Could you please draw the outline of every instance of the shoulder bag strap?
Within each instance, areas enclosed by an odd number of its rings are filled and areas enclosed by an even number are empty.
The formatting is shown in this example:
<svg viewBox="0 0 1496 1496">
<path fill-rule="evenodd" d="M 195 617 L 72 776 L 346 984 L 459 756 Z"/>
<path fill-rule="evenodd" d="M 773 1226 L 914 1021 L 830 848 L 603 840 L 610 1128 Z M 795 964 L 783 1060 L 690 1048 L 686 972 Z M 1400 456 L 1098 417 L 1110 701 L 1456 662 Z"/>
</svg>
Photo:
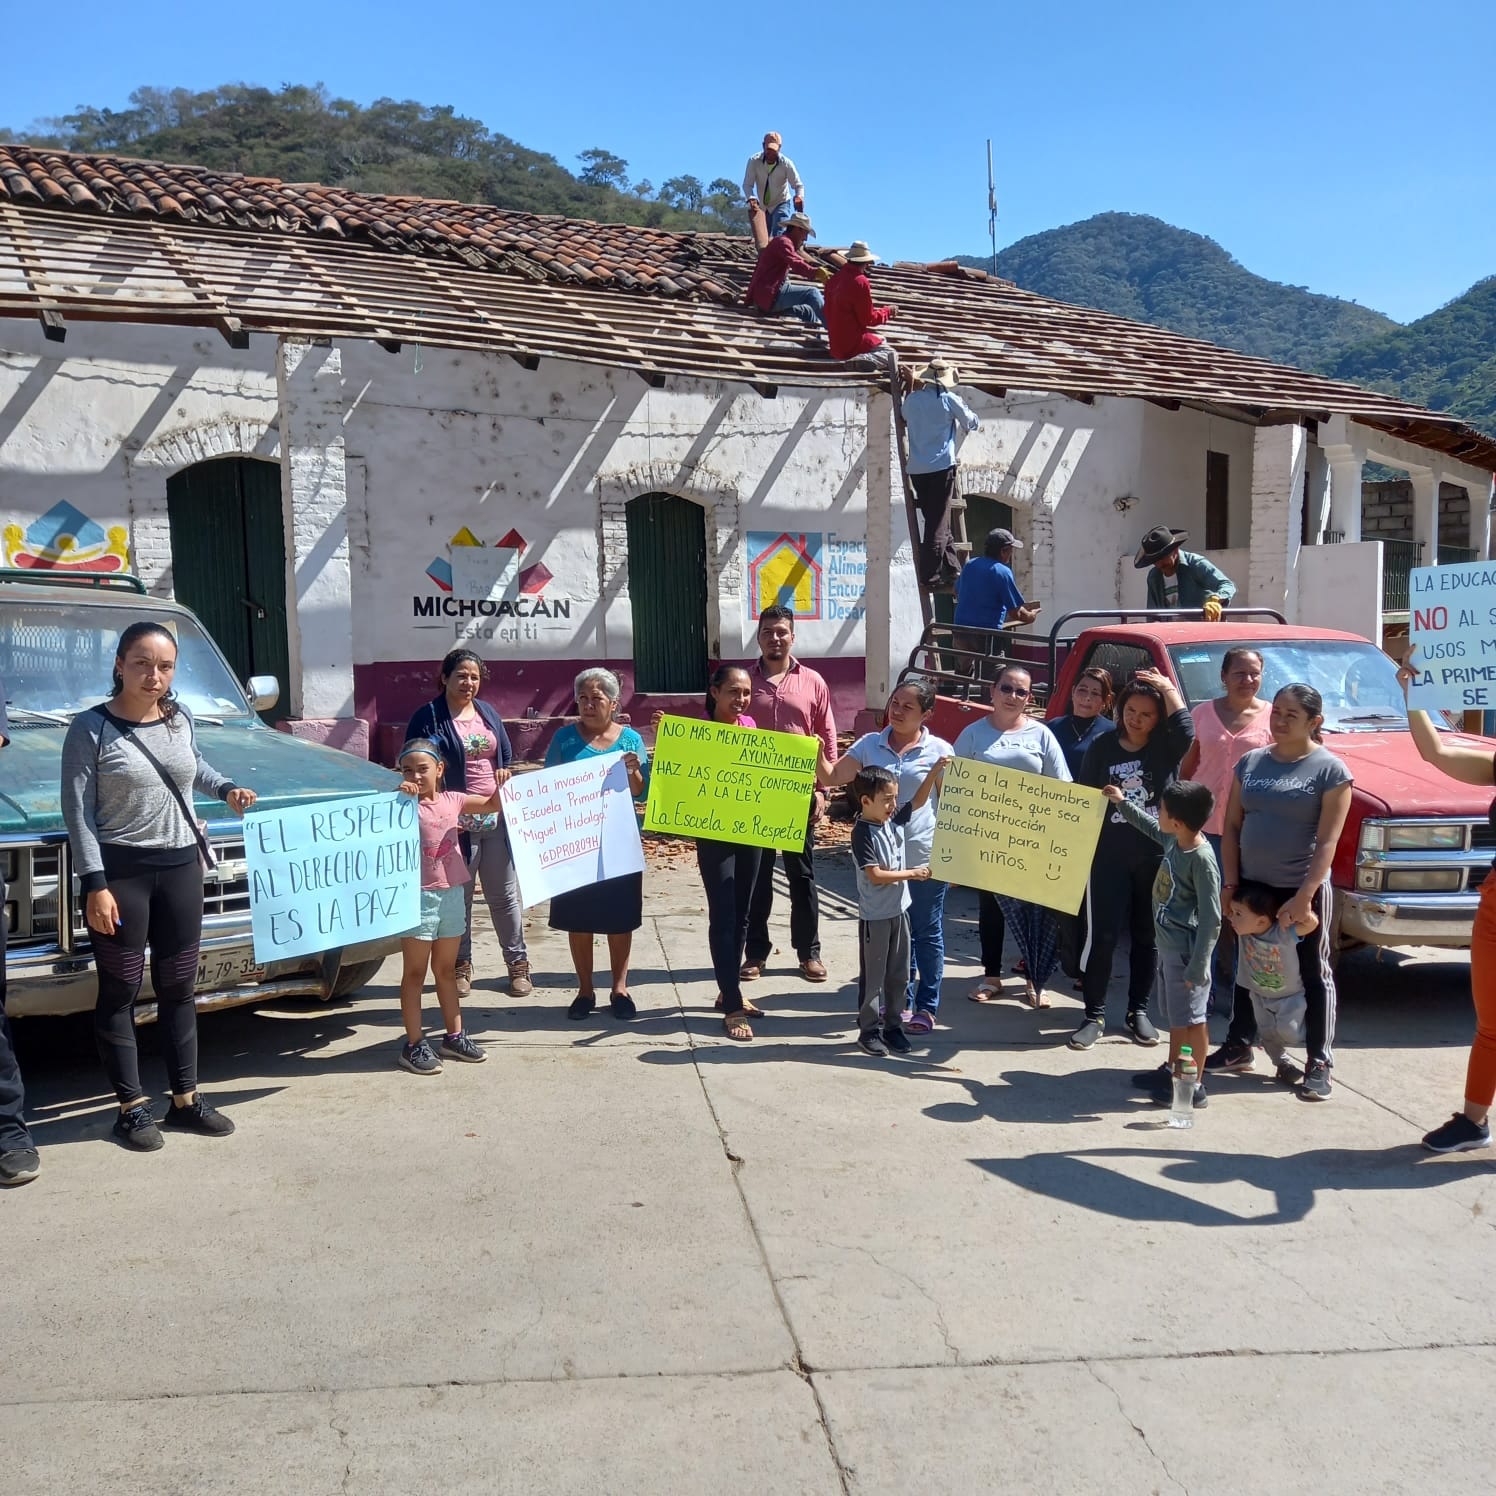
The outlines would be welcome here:
<svg viewBox="0 0 1496 1496">
<path fill-rule="evenodd" d="M 205 868 L 214 868 L 217 864 L 217 858 L 206 838 L 194 807 L 188 803 L 178 784 L 156 757 L 135 734 L 133 724 L 119 725 L 119 719 L 114 719 L 121 736 L 128 739 L 156 772 L 181 809 L 193 833 Z"/>
</svg>

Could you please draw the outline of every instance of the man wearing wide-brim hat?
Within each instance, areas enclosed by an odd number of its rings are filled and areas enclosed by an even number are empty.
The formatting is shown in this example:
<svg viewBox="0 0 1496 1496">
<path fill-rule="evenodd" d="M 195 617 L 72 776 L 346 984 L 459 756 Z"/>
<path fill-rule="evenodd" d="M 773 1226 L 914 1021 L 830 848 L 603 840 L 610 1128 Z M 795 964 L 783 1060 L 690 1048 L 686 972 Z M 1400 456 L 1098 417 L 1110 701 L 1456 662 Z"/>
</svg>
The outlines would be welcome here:
<svg viewBox="0 0 1496 1496">
<path fill-rule="evenodd" d="M 979 418 L 955 392 L 959 373 L 950 363 L 938 357 L 915 372 L 916 388 L 903 404 L 908 444 L 908 470 L 925 528 L 919 549 L 919 579 L 928 588 L 950 587 L 962 567 L 952 534 L 950 516 L 957 494 L 957 451 L 960 433 L 978 430 Z"/>
<path fill-rule="evenodd" d="M 1135 569 L 1151 568 L 1147 580 L 1147 604 L 1150 609 L 1200 609 L 1205 620 L 1211 622 L 1219 621 L 1223 608 L 1235 597 L 1235 584 L 1205 556 L 1182 549 L 1182 543 L 1188 539 L 1188 531 L 1157 525 L 1145 534 L 1134 559 Z"/>
<path fill-rule="evenodd" d="M 790 216 L 783 235 L 769 240 L 760 253 L 744 299 L 766 315 L 794 317 L 812 326 L 824 326 L 824 302 L 820 284 L 793 286 L 786 284 L 792 274 L 809 281 L 822 282 L 828 278 L 828 272 L 804 257 L 802 250 L 814 231 L 809 217 L 801 213 Z"/>
<path fill-rule="evenodd" d="M 901 380 L 907 384 L 910 378 L 907 368 L 901 375 L 896 352 L 870 330 L 894 319 L 898 312 L 894 305 L 874 305 L 869 274 L 878 259 L 865 241 L 854 241 L 844 253 L 844 262 L 827 283 L 825 293 L 825 309 L 829 350 L 832 357 L 858 367 L 888 373 L 891 392 Z"/>
</svg>

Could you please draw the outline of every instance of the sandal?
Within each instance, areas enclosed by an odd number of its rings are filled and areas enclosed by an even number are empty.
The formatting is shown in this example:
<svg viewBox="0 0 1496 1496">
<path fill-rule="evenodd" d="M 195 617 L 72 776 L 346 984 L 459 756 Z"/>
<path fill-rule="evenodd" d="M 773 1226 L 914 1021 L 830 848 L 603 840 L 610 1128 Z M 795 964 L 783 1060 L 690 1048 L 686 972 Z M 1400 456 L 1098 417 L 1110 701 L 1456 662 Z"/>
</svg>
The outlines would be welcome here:
<svg viewBox="0 0 1496 1496">
<path fill-rule="evenodd" d="M 736 1041 L 748 1041 L 754 1038 L 753 1032 L 747 1021 L 746 1010 L 724 1015 L 723 1022 L 724 1033 L 728 1039 Z"/>
<path fill-rule="evenodd" d="M 1002 996 L 1002 978 L 998 976 L 984 976 L 974 991 L 968 995 L 971 1002 L 984 1004 L 999 1001 Z"/>
<path fill-rule="evenodd" d="M 764 1012 L 750 1001 L 744 1000 L 739 1011 L 749 1018 L 754 1019 L 763 1018 Z M 725 1011 L 723 994 L 719 992 L 714 1005 L 716 1011 Z"/>
<path fill-rule="evenodd" d="M 1042 989 L 1036 989 L 1031 982 L 1025 980 L 1025 1000 L 1031 1008 L 1036 1010 L 1048 1008 L 1050 1004 L 1048 994 Z"/>
</svg>

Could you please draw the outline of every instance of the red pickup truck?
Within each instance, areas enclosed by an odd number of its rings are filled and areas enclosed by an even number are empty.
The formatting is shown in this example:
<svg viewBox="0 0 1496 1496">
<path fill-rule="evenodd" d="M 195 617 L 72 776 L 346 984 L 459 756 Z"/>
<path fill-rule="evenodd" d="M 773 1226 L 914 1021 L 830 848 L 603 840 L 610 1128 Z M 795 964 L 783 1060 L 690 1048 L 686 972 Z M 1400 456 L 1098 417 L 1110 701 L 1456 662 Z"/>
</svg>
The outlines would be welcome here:
<svg viewBox="0 0 1496 1496">
<path fill-rule="evenodd" d="M 1096 612 L 1065 615 L 1047 636 L 961 630 L 934 623 L 927 630 L 900 679 L 919 674 L 934 681 L 940 694 L 930 728 L 949 740 L 987 708 L 987 690 L 998 660 L 1011 659 L 1030 668 L 1046 718 L 1066 714 L 1073 679 L 1087 666 L 1104 666 L 1120 686 L 1139 667 L 1154 667 L 1175 680 L 1190 707 L 1221 694 L 1220 665 L 1227 647 L 1244 643 L 1260 651 L 1264 661 L 1263 697 L 1294 680 L 1311 684 L 1324 696 L 1326 746 L 1346 762 L 1355 777 L 1352 806 L 1333 864 L 1336 947 L 1424 945 L 1468 949 L 1479 889 L 1496 853 L 1488 818 L 1492 791 L 1458 784 L 1422 761 L 1407 729 L 1406 710 L 1392 660 L 1373 643 L 1353 633 L 1285 624 L 1276 612 L 1230 609 L 1221 623 L 1207 624 L 1197 614 Z M 1455 740 L 1496 754 L 1496 740 L 1455 733 Z M 1067 634 L 1076 619 L 1108 620 Z"/>
</svg>

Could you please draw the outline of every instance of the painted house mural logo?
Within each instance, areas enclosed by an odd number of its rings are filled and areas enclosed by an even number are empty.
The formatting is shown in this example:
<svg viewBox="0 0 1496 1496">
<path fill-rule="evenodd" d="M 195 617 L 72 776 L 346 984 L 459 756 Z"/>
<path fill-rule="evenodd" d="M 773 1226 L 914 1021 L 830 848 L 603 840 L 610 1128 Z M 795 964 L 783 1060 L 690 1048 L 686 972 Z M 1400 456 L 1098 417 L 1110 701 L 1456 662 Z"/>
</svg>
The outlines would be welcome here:
<svg viewBox="0 0 1496 1496">
<path fill-rule="evenodd" d="M 24 527 L 17 522 L 6 525 L 3 532 L 4 565 L 19 569 L 93 573 L 97 574 L 120 573 L 128 570 L 128 539 L 125 527 L 113 525 L 107 529 L 64 500 Z"/>
<path fill-rule="evenodd" d="M 513 528 L 490 547 L 465 526 L 450 538 L 451 557 L 437 555 L 424 570 L 438 594 L 412 597 L 414 619 L 416 629 L 447 628 L 446 619 L 455 621 L 454 636 L 460 640 L 489 639 L 511 642 L 539 639 L 542 620 L 569 620 L 571 600 L 548 591 L 555 576 L 540 560 L 522 566 L 528 542 Z"/>
<path fill-rule="evenodd" d="M 820 559 L 822 536 L 817 532 L 799 534 L 763 532 L 750 532 L 747 537 L 752 618 L 758 618 L 766 607 L 777 605 L 790 608 L 796 620 L 819 620 L 822 615 L 823 570 Z"/>
</svg>

